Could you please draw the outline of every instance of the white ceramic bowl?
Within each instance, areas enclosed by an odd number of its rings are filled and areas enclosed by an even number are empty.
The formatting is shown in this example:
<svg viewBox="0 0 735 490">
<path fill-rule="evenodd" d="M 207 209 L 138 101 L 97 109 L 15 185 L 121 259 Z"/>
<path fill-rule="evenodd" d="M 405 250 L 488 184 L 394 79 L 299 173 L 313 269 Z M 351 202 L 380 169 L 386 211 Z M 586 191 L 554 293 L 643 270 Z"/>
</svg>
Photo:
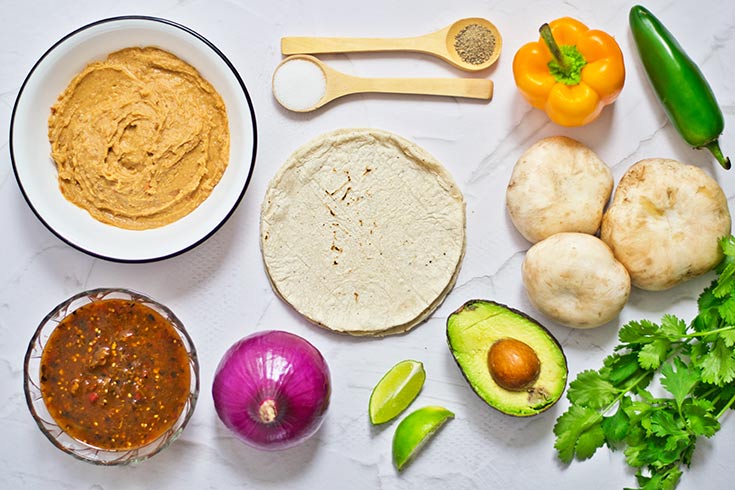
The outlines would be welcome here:
<svg viewBox="0 0 735 490">
<path fill-rule="evenodd" d="M 10 135 L 10 148 L 14 171 L 24 197 L 38 218 L 55 234 L 70 245 L 91 255 L 110 260 L 125 262 L 143 262 L 163 259 L 193 248 L 211 236 L 231 215 L 243 197 L 253 171 L 257 144 L 255 113 L 247 90 L 234 66 L 210 41 L 188 28 L 165 19 L 137 16 L 127 16 L 101 20 L 85 26 L 67 35 L 51 47 L 34 66 L 22 85 L 13 110 Z M 227 107 L 231 140 L 229 164 L 221 180 L 207 199 L 189 215 L 167 226 L 143 231 L 122 229 L 96 221 L 84 210 L 67 201 L 59 191 L 56 167 L 50 156 L 51 149 L 47 134 L 50 108 L 72 79 L 92 61 L 105 59 L 109 53 L 129 46 L 155 46 L 171 52 L 196 68 L 219 92 Z"/>
</svg>

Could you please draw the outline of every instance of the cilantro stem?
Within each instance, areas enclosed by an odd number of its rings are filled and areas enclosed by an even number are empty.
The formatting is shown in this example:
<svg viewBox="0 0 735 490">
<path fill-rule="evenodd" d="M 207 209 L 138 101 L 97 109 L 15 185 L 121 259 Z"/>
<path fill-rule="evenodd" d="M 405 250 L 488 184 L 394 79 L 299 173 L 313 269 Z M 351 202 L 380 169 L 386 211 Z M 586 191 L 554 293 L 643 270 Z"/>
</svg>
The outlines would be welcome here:
<svg viewBox="0 0 735 490">
<path fill-rule="evenodd" d="M 716 416 L 716 417 L 719 421 L 719 418 L 723 416 L 726 411 L 732 406 L 735 401 L 735 395 L 733 395 L 727 403 L 720 411 Z"/>
<path fill-rule="evenodd" d="M 625 395 L 631 392 L 634 387 L 635 387 L 648 376 L 651 374 L 647 371 L 643 371 L 636 379 L 623 388 L 619 388 L 620 392 L 614 399 L 605 409 L 600 412 L 600 416 L 602 416 L 616 406 Z"/>
<path fill-rule="evenodd" d="M 710 395 L 711 395 L 717 391 L 719 391 L 719 387 L 713 387 L 711 388 L 705 392 L 699 395 L 700 397 L 709 399 Z M 715 400 L 719 399 L 719 393 L 715 398 Z"/>
<path fill-rule="evenodd" d="M 723 327 L 716 329 L 703 332 L 696 332 L 689 334 L 682 335 L 677 338 L 685 339 L 689 339 L 693 338 L 702 337 L 714 334 L 718 334 L 724 332 L 735 330 L 735 326 L 726 326 L 728 327 Z M 674 340 L 673 338 L 669 340 Z"/>
</svg>

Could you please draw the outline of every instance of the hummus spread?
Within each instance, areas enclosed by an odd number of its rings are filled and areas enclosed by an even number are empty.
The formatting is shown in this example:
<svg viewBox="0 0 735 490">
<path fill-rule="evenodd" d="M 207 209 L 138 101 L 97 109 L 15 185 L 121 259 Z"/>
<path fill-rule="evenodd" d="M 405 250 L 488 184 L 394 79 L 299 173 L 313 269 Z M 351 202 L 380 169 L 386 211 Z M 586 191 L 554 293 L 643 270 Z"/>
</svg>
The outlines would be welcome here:
<svg viewBox="0 0 735 490">
<path fill-rule="evenodd" d="M 167 225 L 190 213 L 208 197 L 226 169 L 229 158 L 229 130 L 225 105 L 216 90 L 191 66 L 172 54 L 157 48 L 125 48 L 110 54 L 106 60 L 92 63 L 74 78 L 52 107 L 49 122 L 49 138 L 52 148 L 52 157 L 57 166 L 60 190 L 67 200 L 86 210 L 97 220 L 126 229 L 148 229 Z"/>
</svg>

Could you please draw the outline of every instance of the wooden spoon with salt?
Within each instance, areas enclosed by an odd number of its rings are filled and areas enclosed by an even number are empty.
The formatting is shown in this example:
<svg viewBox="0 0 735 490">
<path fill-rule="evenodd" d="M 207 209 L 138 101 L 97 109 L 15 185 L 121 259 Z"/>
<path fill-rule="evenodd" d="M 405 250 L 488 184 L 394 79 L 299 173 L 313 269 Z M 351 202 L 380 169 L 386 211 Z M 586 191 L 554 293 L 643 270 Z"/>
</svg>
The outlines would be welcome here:
<svg viewBox="0 0 735 490">
<path fill-rule="evenodd" d="M 307 112 L 315 110 L 333 100 L 346 95 L 360 93 L 383 93 L 429 95 L 472 98 L 490 100 L 493 94 L 493 82 L 487 79 L 465 78 L 365 78 L 348 75 L 329 67 L 313 56 L 305 55 L 295 55 L 284 59 L 275 70 L 272 83 L 274 96 L 279 103 L 287 109 L 297 112 Z"/>
<path fill-rule="evenodd" d="M 284 37 L 281 41 L 281 50 L 283 55 L 360 52 L 393 51 L 404 51 L 424 53 L 436 56 L 463 70 L 470 71 L 478 71 L 490 67 L 499 57 L 502 47 L 502 38 L 497 28 L 488 20 L 481 18 L 464 18 L 438 31 L 417 37 L 383 39 L 379 38 L 313 37 Z"/>
</svg>

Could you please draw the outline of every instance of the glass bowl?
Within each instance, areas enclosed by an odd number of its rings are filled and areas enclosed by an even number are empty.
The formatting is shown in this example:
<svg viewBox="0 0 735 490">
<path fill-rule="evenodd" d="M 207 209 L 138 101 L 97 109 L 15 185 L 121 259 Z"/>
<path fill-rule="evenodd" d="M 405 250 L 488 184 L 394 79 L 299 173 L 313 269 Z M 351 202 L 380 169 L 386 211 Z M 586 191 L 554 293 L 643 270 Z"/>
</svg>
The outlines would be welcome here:
<svg viewBox="0 0 735 490">
<path fill-rule="evenodd" d="M 59 449 L 81 460 L 100 465 L 122 465 L 141 461 L 149 458 L 164 449 L 180 435 L 193 413 L 199 393 L 199 364 L 194 344 L 180 321 L 170 309 L 139 293 L 126 289 L 104 288 L 86 291 L 75 295 L 58 305 L 42 320 L 30 342 L 25 356 L 24 369 L 24 390 L 27 403 L 34 420 L 45 436 Z M 42 354 L 52 332 L 63 319 L 79 308 L 94 302 L 110 299 L 120 299 L 136 302 L 154 310 L 167 320 L 179 336 L 188 356 L 191 380 L 187 399 L 181 412 L 173 425 L 154 440 L 142 446 L 130 449 L 114 450 L 99 448 L 76 439 L 61 428 L 50 413 L 43 398 L 41 390 L 41 360 Z"/>
</svg>

